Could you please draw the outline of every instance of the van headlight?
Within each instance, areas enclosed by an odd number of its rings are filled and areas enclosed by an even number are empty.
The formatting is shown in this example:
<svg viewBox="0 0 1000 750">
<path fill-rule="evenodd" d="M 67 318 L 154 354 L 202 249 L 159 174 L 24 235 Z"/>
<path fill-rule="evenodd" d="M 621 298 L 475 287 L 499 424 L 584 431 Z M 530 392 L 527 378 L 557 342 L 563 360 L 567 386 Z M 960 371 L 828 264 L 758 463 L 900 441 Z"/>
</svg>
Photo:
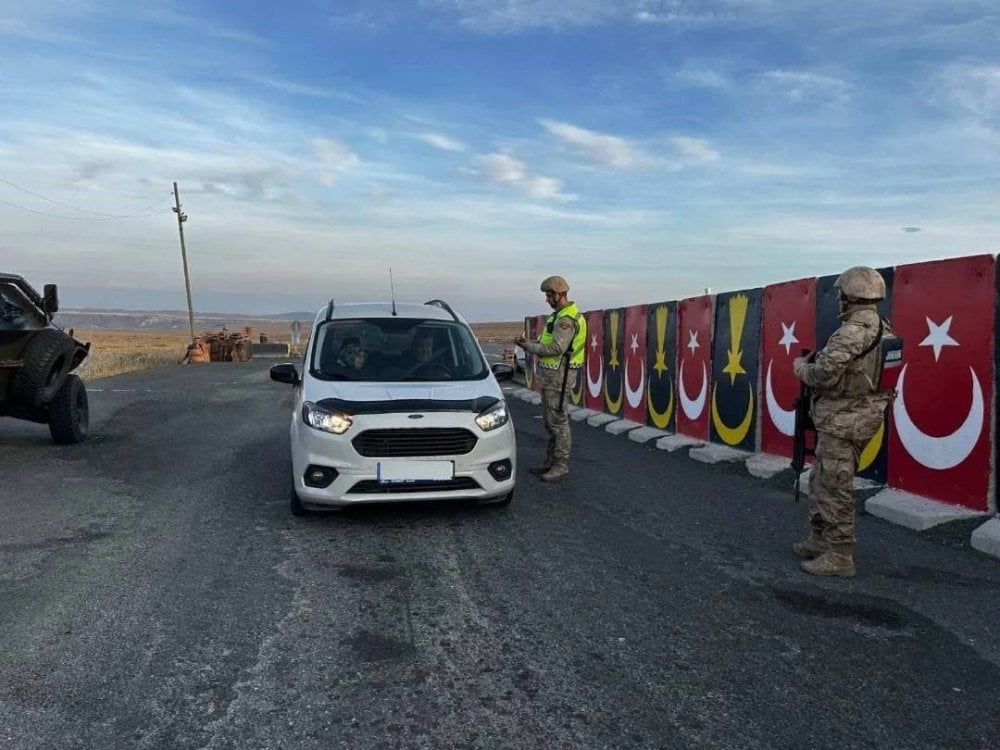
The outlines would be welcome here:
<svg viewBox="0 0 1000 750">
<path fill-rule="evenodd" d="M 484 431 L 490 431 L 505 425 L 509 420 L 509 413 L 507 409 L 507 405 L 504 400 L 500 400 L 479 414 L 475 419 L 478 426 Z"/>
<path fill-rule="evenodd" d="M 350 415 L 343 412 L 328 410 L 312 402 L 304 402 L 302 409 L 302 418 L 306 424 L 315 429 L 339 435 L 344 433 L 352 426 L 353 421 Z"/>
</svg>

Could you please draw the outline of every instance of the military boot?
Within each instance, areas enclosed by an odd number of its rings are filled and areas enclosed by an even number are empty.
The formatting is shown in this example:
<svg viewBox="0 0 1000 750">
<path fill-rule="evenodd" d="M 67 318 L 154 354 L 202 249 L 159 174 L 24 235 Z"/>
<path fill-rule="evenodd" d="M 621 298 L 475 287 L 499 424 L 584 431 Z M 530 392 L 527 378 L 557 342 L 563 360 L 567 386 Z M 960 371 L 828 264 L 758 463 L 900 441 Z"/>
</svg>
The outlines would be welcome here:
<svg viewBox="0 0 1000 750">
<path fill-rule="evenodd" d="M 527 470 L 529 474 L 536 475 L 543 475 L 547 473 L 551 470 L 551 465 L 547 463 L 532 467 Z"/>
<path fill-rule="evenodd" d="M 801 562 L 800 566 L 804 571 L 813 575 L 826 576 L 835 576 L 852 577 L 856 575 L 856 571 L 853 559 L 853 550 L 851 545 L 832 545 L 815 559 Z"/>
<path fill-rule="evenodd" d="M 568 468 L 564 466 L 557 466 L 550 467 L 549 471 L 541 475 L 540 479 L 545 482 L 556 482 L 567 479 L 569 475 Z"/>
<path fill-rule="evenodd" d="M 828 547 L 828 543 L 815 533 L 811 533 L 809 537 L 805 540 L 792 545 L 792 549 L 795 555 L 806 560 L 811 560 L 818 557 L 824 553 Z"/>
</svg>

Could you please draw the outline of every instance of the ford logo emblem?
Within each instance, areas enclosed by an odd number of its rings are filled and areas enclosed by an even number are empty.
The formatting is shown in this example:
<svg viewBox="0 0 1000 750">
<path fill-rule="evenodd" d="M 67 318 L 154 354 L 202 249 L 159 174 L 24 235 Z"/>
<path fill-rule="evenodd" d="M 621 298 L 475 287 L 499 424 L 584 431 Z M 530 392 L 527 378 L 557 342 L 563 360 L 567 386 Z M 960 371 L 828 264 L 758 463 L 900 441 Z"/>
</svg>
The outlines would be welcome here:
<svg viewBox="0 0 1000 750">
<path fill-rule="evenodd" d="M 419 419 L 423 418 L 423 414 L 411 414 L 407 416 L 410 419 Z"/>
</svg>

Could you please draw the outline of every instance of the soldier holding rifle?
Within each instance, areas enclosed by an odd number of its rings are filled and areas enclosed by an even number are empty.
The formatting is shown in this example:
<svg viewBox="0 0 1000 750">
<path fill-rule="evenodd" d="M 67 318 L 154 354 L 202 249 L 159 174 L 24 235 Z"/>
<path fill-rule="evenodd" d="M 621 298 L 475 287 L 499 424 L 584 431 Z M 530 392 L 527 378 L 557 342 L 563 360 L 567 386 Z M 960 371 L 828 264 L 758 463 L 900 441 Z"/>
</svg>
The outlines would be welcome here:
<svg viewBox="0 0 1000 750">
<path fill-rule="evenodd" d="M 813 453 L 815 458 L 809 478 L 809 511 L 810 533 L 807 539 L 793 545 L 793 552 L 803 559 L 801 568 L 812 575 L 833 576 L 855 576 L 854 552 L 855 532 L 854 478 L 862 450 L 879 429 L 894 392 L 881 387 L 887 352 L 893 340 L 898 354 L 901 343 L 877 311 L 877 303 L 886 297 L 885 281 L 875 268 L 852 267 L 839 276 L 834 285 L 839 291 L 840 325 L 815 357 L 799 356 L 793 363 L 795 376 L 812 391 L 809 412 L 817 437 L 814 452 L 799 443 L 802 437 L 797 433 L 795 462 L 801 467 L 805 453 Z M 803 416 L 797 407 L 796 432 L 801 433 Z"/>
<path fill-rule="evenodd" d="M 540 288 L 553 312 L 548 316 L 538 341 L 533 342 L 520 335 L 513 342 L 528 352 L 538 356 L 544 427 L 547 439 L 544 459 L 540 465 L 529 469 L 530 473 L 539 475 L 543 481 L 554 482 L 566 479 L 569 473 L 568 463 L 571 445 L 570 427 L 566 407 L 566 390 L 574 384 L 568 379 L 577 377 L 584 360 L 586 340 L 586 321 L 575 302 L 568 300 L 569 284 L 561 276 L 551 276 L 542 281 Z"/>
</svg>

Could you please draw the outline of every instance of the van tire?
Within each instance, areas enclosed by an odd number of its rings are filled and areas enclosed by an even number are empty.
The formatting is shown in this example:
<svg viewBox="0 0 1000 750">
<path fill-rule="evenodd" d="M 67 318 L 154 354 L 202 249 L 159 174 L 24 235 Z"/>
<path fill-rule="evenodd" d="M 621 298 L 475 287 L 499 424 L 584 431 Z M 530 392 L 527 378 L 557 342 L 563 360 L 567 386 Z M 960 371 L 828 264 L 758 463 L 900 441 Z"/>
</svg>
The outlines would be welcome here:
<svg viewBox="0 0 1000 750">
<path fill-rule="evenodd" d="M 303 506 L 293 483 L 290 490 L 290 510 L 292 515 L 298 517 L 303 517 L 308 515 L 309 511 Z"/>
<path fill-rule="evenodd" d="M 65 445 L 81 443 L 87 436 L 89 424 L 89 407 L 85 384 L 77 375 L 71 374 L 65 380 L 49 404 L 49 430 L 55 444 Z"/>
<path fill-rule="evenodd" d="M 63 375 L 68 372 L 71 366 L 74 350 L 73 340 L 59 329 L 49 328 L 38 331 L 25 346 L 21 356 L 23 364 L 14 374 L 11 384 L 11 400 L 33 407 L 43 406 L 54 398 L 63 384 Z"/>
<path fill-rule="evenodd" d="M 507 507 L 512 501 L 514 496 L 514 492 L 512 489 L 507 495 L 492 499 L 480 501 L 480 504 L 492 508 Z"/>
</svg>

